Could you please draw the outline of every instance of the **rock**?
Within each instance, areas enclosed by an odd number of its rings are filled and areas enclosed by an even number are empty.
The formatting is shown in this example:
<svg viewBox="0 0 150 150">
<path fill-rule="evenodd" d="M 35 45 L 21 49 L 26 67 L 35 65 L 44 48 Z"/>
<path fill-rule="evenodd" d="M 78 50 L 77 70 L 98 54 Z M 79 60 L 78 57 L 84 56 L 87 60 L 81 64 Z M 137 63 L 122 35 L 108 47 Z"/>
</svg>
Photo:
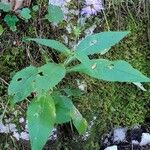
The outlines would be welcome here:
<svg viewBox="0 0 150 150">
<path fill-rule="evenodd" d="M 145 145 L 150 144 L 150 134 L 148 133 L 142 133 L 142 138 L 140 144 L 140 146 L 144 146 Z"/>
<path fill-rule="evenodd" d="M 131 141 L 134 141 L 132 140 L 140 142 L 141 140 L 142 133 L 142 129 L 140 128 L 133 128 L 130 133 L 131 135 Z"/>
<path fill-rule="evenodd" d="M 113 130 L 106 135 L 102 138 L 103 142 L 101 143 L 103 143 L 101 147 L 102 150 L 115 150 L 116 147 L 110 146 L 112 145 L 117 146 L 117 150 L 130 150 L 128 149 L 137 150 L 150 150 L 150 133 L 148 133 L 145 129 L 140 126 L 135 126 L 131 129 L 123 128 L 117 128 Z"/>
<path fill-rule="evenodd" d="M 21 132 L 20 134 L 20 138 L 24 140 L 27 140 L 28 142 L 29 138 L 29 134 L 26 132 Z"/>
<path fill-rule="evenodd" d="M 127 128 L 118 128 L 114 130 L 113 137 L 113 142 L 115 143 L 119 143 L 125 141 L 126 136 Z"/>
<path fill-rule="evenodd" d="M 114 146 L 110 146 L 104 149 L 105 150 L 118 150 L 117 146 L 115 144 Z"/>
<path fill-rule="evenodd" d="M 132 144 L 135 145 L 139 145 L 139 142 L 136 140 L 132 140 Z"/>
</svg>

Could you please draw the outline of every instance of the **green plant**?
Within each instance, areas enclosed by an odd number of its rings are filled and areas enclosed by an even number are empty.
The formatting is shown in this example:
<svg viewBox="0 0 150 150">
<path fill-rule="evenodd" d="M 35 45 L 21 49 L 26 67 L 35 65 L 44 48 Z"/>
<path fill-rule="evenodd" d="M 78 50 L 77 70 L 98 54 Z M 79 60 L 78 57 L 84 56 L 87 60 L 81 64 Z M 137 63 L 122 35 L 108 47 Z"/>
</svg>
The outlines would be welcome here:
<svg viewBox="0 0 150 150">
<path fill-rule="evenodd" d="M 17 27 L 16 29 L 16 23 L 20 20 L 15 16 L 17 15 L 10 16 L 12 15 L 6 15 L 4 19 L 4 20 L 9 27 L 11 29 L 9 30 L 16 31 Z"/>
<path fill-rule="evenodd" d="M 48 19 L 49 22 L 53 22 L 58 23 L 62 21 L 63 19 L 63 13 L 60 7 L 53 5 L 49 5 L 48 8 L 48 12 L 45 16 L 45 19 Z M 10 29 L 11 31 L 15 31 L 17 30 L 16 25 L 19 20 L 17 16 L 15 15 L 17 14 L 7 14 L 4 18 L 4 20 Z M 20 18 L 24 20 L 25 22 L 29 22 L 27 21 L 32 18 L 31 11 L 29 8 L 23 8 L 19 11 L 20 15 Z M 2 10 L 4 12 L 12 12 L 12 10 L 11 5 L 6 3 L 0 2 L 0 10 Z M 32 7 L 32 11 L 35 12 L 37 12 L 39 8 L 38 5 L 36 5 Z"/>
<path fill-rule="evenodd" d="M 3 12 L 8 12 L 12 10 L 11 7 L 11 5 L 6 3 L 0 2 L 0 10 L 5 11 Z"/>
<path fill-rule="evenodd" d="M 39 6 L 38 5 L 34 5 L 32 8 L 33 11 L 36 12 L 39 10 Z"/>
<path fill-rule="evenodd" d="M 28 42 L 33 41 L 39 44 L 50 47 L 63 54 L 66 55 L 66 59 L 63 63 L 59 64 L 49 62 L 40 67 L 30 66 L 16 73 L 11 82 L 8 89 L 8 94 L 13 97 L 12 103 L 17 103 L 27 98 L 31 93 L 35 93 L 35 96 L 28 107 L 27 113 L 27 117 L 32 149 L 34 150 L 38 150 L 42 149 L 55 125 L 64 123 L 68 122 L 72 122 L 80 134 L 84 133 L 87 127 L 87 122 L 82 116 L 69 98 L 61 94 L 60 89 L 56 89 L 56 85 L 64 78 L 66 74 L 76 72 L 83 73 L 100 80 L 122 82 L 150 82 L 150 79 L 137 70 L 133 68 L 130 64 L 122 60 L 112 61 L 105 59 L 89 59 L 88 56 L 99 52 L 102 56 L 106 52 L 113 46 L 126 36 L 129 32 L 113 32 L 103 32 L 88 36 L 80 42 L 79 42 L 74 51 L 72 51 L 64 45 L 58 41 L 47 39 L 29 38 L 25 38 L 24 41 Z M 74 60 L 78 60 L 79 64 L 75 65 L 71 64 Z"/>
<path fill-rule="evenodd" d="M 25 19 L 25 21 L 28 21 L 32 16 L 30 14 L 31 12 L 29 8 L 24 8 L 22 9 L 20 14 L 23 19 Z"/>
<path fill-rule="evenodd" d="M 10 30 L 15 31 L 16 31 L 16 23 L 19 21 L 16 15 L 11 15 L 7 14 L 6 16 L 5 14 L 4 20 L 10 29 Z M 0 10 L 4 12 L 11 12 L 12 11 L 11 4 L 7 3 L 0 2 Z"/>
<path fill-rule="evenodd" d="M 48 8 L 48 14 L 46 14 L 45 18 L 48 19 L 49 22 L 59 23 L 60 22 L 63 20 L 63 13 L 60 7 L 58 6 L 53 5 L 49 5 Z"/>
</svg>

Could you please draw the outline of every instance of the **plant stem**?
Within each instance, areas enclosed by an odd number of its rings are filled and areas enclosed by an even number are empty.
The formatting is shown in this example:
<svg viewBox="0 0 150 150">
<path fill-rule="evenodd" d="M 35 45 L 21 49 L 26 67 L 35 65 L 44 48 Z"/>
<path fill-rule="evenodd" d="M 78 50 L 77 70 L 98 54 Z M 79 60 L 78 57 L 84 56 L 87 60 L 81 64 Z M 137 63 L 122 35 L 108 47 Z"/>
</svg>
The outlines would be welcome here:
<svg viewBox="0 0 150 150">
<path fill-rule="evenodd" d="M 6 112 L 6 110 L 10 101 L 10 100 L 9 98 L 6 104 L 3 112 L 0 119 L 0 121 L 1 123 Z"/>
<path fill-rule="evenodd" d="M 1 82 L 2 82 L 8 86 L 10 84 L 4 80 L 4 79 L 0 77 Z"/>
<path fill-rule="evenodd" d="M 105 19 L 108 31 L 110 31 L 110 27 L 108 22 L 106 14 L 104 10 L 102 10 L 104 16 L 104 20 Z"/>
<path fill-rule="evenodd" d="M 69 65 L 72 61 L 76 59 L 74 55 L 73 55 L 69 57 L 65 60 L 64 65 L 65 66 Z"/>
</svg>

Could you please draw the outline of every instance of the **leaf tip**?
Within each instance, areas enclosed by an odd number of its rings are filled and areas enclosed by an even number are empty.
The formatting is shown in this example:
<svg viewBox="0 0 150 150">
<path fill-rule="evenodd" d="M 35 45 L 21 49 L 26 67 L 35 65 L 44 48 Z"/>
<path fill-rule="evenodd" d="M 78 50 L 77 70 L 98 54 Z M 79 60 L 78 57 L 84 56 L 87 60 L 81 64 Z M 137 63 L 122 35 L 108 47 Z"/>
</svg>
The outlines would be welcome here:
<svg viewBox="0 0 150 150">
<path fill-rule="evenodd" d="M 23 37 L 22 40 L 22 42 L 29 42 L 30 40 L 30 38 L 28 37 Z"/>
</svg>

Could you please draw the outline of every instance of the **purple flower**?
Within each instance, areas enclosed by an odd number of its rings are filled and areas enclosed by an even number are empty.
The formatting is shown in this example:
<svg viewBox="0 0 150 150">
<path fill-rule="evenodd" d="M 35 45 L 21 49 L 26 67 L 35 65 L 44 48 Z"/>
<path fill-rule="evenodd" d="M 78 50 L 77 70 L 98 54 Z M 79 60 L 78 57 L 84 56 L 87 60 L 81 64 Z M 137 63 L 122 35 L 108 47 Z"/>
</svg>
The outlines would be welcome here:
<svg viewBox="0 0 150 150">
<path fill-rule="evenodd" d="M 63 4 L 64 6 L 65 1 L 63 0 L 49 0 L 49 4 L 55 5 L 61 7 L 62 7 Z"/>
<path fill-rule="evenodd" d="M 81 11 L 81 13 L 82 15 L 86 15 L 88 17 L 91 15 L 97 15 L 97 13 L 101 11 L 103 9 L 102 2 L 101 0 L 85 0 L 85 6 Z"/>
</svg>

